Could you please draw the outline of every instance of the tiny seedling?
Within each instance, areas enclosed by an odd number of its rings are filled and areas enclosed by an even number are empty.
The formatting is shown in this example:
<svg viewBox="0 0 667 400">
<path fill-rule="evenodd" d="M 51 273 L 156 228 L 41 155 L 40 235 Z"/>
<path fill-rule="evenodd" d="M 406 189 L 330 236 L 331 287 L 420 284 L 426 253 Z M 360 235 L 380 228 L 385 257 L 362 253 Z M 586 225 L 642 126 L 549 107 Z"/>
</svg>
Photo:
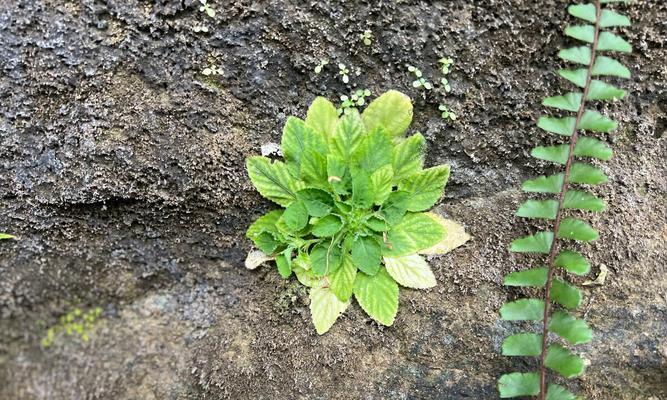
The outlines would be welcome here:
<svg viewBox="0 0 667 400">
<path fill-rule="evenodd" d="M 369 46 L 373 43 L 372 42 L 373 35 L 371 31 L 372 30 L 365 30 L 364 32 L 360 34 L 360 38 L 364 44 L 364 45 Z"/>
<path fill-rule="evenodd" d="M 202 4 L 199 9 L 201 12 L 205 12 L 208 16 L 212 18 L 216 16 L 216 11 L 212 8 L 210 6 L 207 1 L 208 0 L 200 0 L 198 1 Z"/>
<path fill-rule="evenodd" d="M 442 254 L 463 243 L 469 238 L 438 215 L 427 212 L 442 196 L 451 169 L 446 164 L 423 169 L 425 138 L 419 133 L 404 137 L 412 119 L 413 108 L 409 97 L 396 91 L 389 91 L 370 103 L 362 114 L 353 108 L 339 118 L 336 106 L 320 96 L 310 106 L 305 120 L 290 116 L 284 127 L 281 146 L 285 161 L 273 161 L 260 155 L 248 158 L 246 164 L 250 179 L 261 195 L 283 207 L 263 215 L 248 228 L 247 235 L 262 252 L 251 251 L 246 262 L 249 269 L 274 259 L 279 273 L 285 280 L 294 273 L 299 282 L 310 288 L 310 309 L 313 323 L 319 335 L 327 332 L 349 305 L 353 296 L 371 318 L 386 326 L 393 325 L 398 308 L 399 285 L 415 289 L 425 289 L 436 285 L 435 275 L 421 254 Z"/>
<path fill-rule="evenodd" d="M 339 74 L 342 78 L 342 80 L 345 84 L 349 83 L 349 75 L 350 71 L 349 70 L 346 66 L 345 64 L 339 63 Z"/>
<path fill-rule="evenodd" d="M 84 313 L 81 309 L 75 308 L 66 314 L 61 316 L 58 324 L 49 328 L 44 338 L 42 338 L 41 343 L 44 348 L 47 348 L 53 344 L 58 334 L 64 334 L 68 336 L 78 336 L 86 344 L 90 338 L 90 333 L 93 328 L 95 323 L 99 318 L 103 311 L 99 306 Z"/>
<path fill-rule="evenodd" d="M 443 75 L 445 75 L 449 74 L 451 65 L 455 62 L 451 58 L 447 57 L 441 57 L 438 61 L 441 66 L 441 71 Z"/>
<path fill-rule="evenodd" d="M 440 105 L 439 105 L 438 109 L 442 112 L 441 115 L 443 119 L 449 119 L 453 121 L 457 120 L 457 115 L 453 112 L 449 111 L 447 106 L 442 104 Z"/>
<path fill-rule="evenodd" d="M 444 78 L 441 78 L 441 85 L 445 90 L 447 93 L 451 92 L 451 87 L 449 83 L 448 79 Z"/>
<path fill-rule="evenodd" d="M 224 71 L 215 65 L 213 64 L 203 69 L 202 74 L 206 76 L 217 75 L 222 75 Z"/>
<path fill-rule="evenodd" d="M 314 68 L 314 72 L 317 74 L 320 74 L 325 66 L 329 64 L 328 60 L 324 59 L 319 61 L 321 62 Z"/>
<path fill-rule="evenodd" d="M 209 31 L 208 27 L 207 27 L 203 25 L 197 25 L 192 28 L 194 32 L 198 33 L 202 32 L 204 33 L 208 33 Z"/>
<path fill-rule="evenodd" d="M 7 239 L 11 239 L 16 238 L 12 235 L 4 233 L 0 233 L 0 240 Z"/>
<path fill-rule="evenodd" d="M 359 89 L 351 94 L 350 96 L 344 95 L 340 97 L 342 103 L 341 104 L 340 108 L 337 109 L 339 115 L 346 113 L 353 108 L 364 106 L 366 102 L 365 98 L 371 95 L 370 90 L 366 89 Z"/>
<path fill-rule="evenodd" d="M 425 79 L 421 70 L 411 65 L 408 66 L 408 71 L 412 73 L 417 79 L 413 81 L 412 86 L 415 88 L 422 88 L 427 90 L 431 90 L 433 88 L 432 84 Z"/>
</svg>

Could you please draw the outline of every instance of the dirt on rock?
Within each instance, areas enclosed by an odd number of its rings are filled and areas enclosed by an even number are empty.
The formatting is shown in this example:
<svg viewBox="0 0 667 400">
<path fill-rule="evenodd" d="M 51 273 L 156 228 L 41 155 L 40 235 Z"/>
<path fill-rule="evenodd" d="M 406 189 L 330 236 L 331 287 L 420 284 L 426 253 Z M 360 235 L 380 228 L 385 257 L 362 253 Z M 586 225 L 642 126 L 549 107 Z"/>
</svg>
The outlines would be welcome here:
<svg viewBox="0 0 667 400">
<path fill-rule="evenodd" d="M 498 354 L 502 339 L 520 327 L 497 318 L 501 303 L 522 293 L 502 286 L 502 275 L 537 261 L 509 253 L 508 242 L 535 229 L 513 215 L 524 196 L 519 190 L 522 180 L 549 172 L 550 165 L 529 158 L 531 147 L 554 139 L 535 128 L 542 98 L 562 91 L 566 85 L 557 77 L 557 50 L 571 42 L 561 33 L 568 21 L 565 1 L 496 0 L 404 1 L 209 1 L 217 15 L 208 17 L 194 0 L 0 0 L 0 231 L 16 234 L 17 239 L 0 243 L 0 399 L 496 399 L 495 381 L 505 371 L 530 369 L 535 361 L 510 359 Z M 453 175 L 436 212 L 463 223 L 474 239 L 452 253 L 431 259 L 439 286 L 427 291 L 401 290 L 399 313 L 392 328 L 377 326 L 355 303 L 327 334 L 319 337 L 310 323 L 307 293 L 293 280 L 283 281 L 270 266 L 249 272 L 242 264 L 250 245 L 243 234 L 251 221 L 274 206 L 254 191 L 244 170 L 244 159 L 267 143 L 278 142 L 287 115 L 302 116 L 315 95 L 335 99 L 357 88 L 369 88 L 375 96 L 389 89 L 399 89 L 414 98 L 415 116 L 411 130 L 423 132 L 429 143 L 427 165 L 450 163 Z M 578 280 L 594 279 L 603 265 L 609 272 L 603 285 L 583 286 L 586 298 L 580 312 L 593 327 L 594 341 L 576 348 L 590 364 L 585 375 L 564 383 L 587 399 L 667 400 L 667 66 L 667 2 L 642 0 L 623 7 L 635 25 L 623 31 L 636 50 L 622 59 L 633 71 L 627 99 L 600 107 L 621 124 L 608 138 L 616 156 L 603 166 L 611 181 L 596 191 L 608 204 L 608 211 L 589 218 L 602 237 L 584 250 L 594 267 L 591 275 Z M 75 335 L 59 335 L 48 348 L 39 343 L 70 309 L 103 308 L 86 344 Z M 436 81 L 440 55 L 456 60 L 449 78 L 453 91 L 445 98 L 415 90 L 405 65 L 416 65 Z M 442 101 L 459 115 L 456 121 L 443 121 L 437 108 Z M 337 63 L 345 63 L 353 72 L 348 87 L 339 80 Z M 358 35 L 369 28 L 375 38 L 365 47 Z M 204 76 L 202 70 L 216 64 L 223 74 Z M 320 75 L 312 71 L 323 57 L 330 61 Z"/>
</svg>

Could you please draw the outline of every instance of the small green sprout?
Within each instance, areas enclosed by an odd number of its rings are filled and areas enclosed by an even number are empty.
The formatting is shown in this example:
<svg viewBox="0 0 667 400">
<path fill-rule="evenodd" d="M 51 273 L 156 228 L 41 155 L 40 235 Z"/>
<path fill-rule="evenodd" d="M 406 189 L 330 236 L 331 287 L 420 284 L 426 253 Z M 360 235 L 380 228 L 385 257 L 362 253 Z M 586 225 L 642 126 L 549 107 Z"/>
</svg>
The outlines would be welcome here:
<svg viewBox="0 0 667 400">
<path fill-rule="evenodd" d="M 208 33 L 209 31 L 209 29 L 205 26 L 201 25 L 197 25 L 192 28 L 194 32 L 198 33 L 202 32 L 204 33 Z"/>
<path fill-rule="evenodd" d="M 441 80 L 441 84 L 443 88 L 444 88 L 447 93 L 451 92 L 451 86 L 450 86 L 448 81 L 446 78 L 442 78 Z"/>
<path fill-rule="evenodd" d="M 339 96 L 342 102 L 340 108 L 337 109 L 339 115 L 344 113 L 346 114 L 353 108 L 364 106 L 366 102 L 365 98 L 371 95 L 371 91 L 367 89 L 359 89 L 350 95 L 349 97 L 345 95 Z"/>
<path fill-rule="evenodd" d="M 446 105 L 441 104 L 438 109 L 443 112 L 442 113 L 441 115 L 443 119 L 449 119 L 453 121 L 457 120 L 457 115 L 453 112 L 449 111 Z"/>
<path fill-rule="evenodd" d="M 206 68 L 202 71 L 202 74 L 206 76 L 215 75 L 222 75 L 224 71 L 213 64 L 210 64 L 212 65 Z"/>
<path fill-rule="evenodd" d="M 208 0 L 199 0 L 202 5 L 199 9 L 201 12 L 205 12 L 208 16 L 212 18 L 216 16 L 216 11 L 212 8 L 210 6 L 207 1 Z"/>
<path fill-rule="evenodd" d="M 450 71 L 450 68 L 453 63 L 453 59 L 452 59 L 448 57 L 441 57 L 438 61 L 441 65 L 441 70 L 443 75 L 447 75 Z"/>
<path fill-rule="evenodd" d="M 349 75 L 347 75 L 351 72 L 349 70 L 344 64 L 340 63 L 339 64 L 339 75 L 341 75 L 342 79 L 342 80 L 345 84 L 349 83 Z"/>
<path fill-rule="evenodd" d="M 16 238 L 12 235 L 4 233 L 0 233 L 0 240 L 5 239 L 11 239 Z"/>
<path fill-rule="evenodd" d="M 429 82 L 424 78 L 421 70 L 413 66 L 409 65 L 408 67 L 408 71 L 412 73 L 417 79 L 413 81 L 412 86 L 416 88 L 423 88 L 427 90 L 431 90 L 433 87 L 431 83 Z"/>
<path fill-rule="evenodd" d="M 364 32 L 360 34 L 360 38 L 366 46 L 370 46 L 372 43 L 372 41 L 373 35 L 371 30 L 365 30 Z"/>
<path fill-rule="evenodd" d="M 101 307 L 96 307 L 84 313 L 79 308 L 75 308 L 66 314 L 60 317 L 59 324 L 53 326 L 48 329 L 44 338 L 40 342 L 45 349 L 52 345 L 57 335 L 63 333 L 69 336 L 78 336 L 86 344 L 90 338 L 90 332 L 102 313 Z"/>
<path fill-rule="evenodd" d="M 328 65 L 328 60 L 324 59 L 322 59 L 319 64 L 315 67 L 314 71 L 316 74 L 320 74 L 325 66 Z"/>
</svg>

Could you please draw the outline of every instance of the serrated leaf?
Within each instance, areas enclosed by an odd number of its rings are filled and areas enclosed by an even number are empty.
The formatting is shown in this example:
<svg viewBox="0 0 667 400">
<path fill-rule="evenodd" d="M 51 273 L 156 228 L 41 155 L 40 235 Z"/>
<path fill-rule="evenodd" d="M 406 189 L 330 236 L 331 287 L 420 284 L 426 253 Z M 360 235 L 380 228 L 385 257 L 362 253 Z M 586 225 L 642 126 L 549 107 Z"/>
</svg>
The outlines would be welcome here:
<svg viewBox="0 0 667 400">
<path fill-rule="evenodd" d="M 578 69 L 559 69 L 559 75 L 564 78 L 568 80 L 577 86 L 583 88 L 587 82 L 588 73 L 587 69 L 582 68 Z"/>
<path fill-rule="evenodd" d="M 548 132 L 553 133 L 564 136 L 571 136 L 573 132 L 576 118 L 572 117 L 567 117 L 559 118 L 553 117 L 541 116 L 538 121 L 537 126 L 542 129 Z"/>
<path fill-rule="evenodd" d="M 546 400 L 577 400 L 577 397 L 563 387 L 559 385 L 555 384 L 549 384 L 547 389 Z"/>
<path fill-rule="evenodd" d="M 431 217 L 424 213 L 407 213 L 399 223 L 393 226 L 387 234 L 387 242 L 384 247 L 383 254 L 390 257 L 397 257 L 412 254 L 431 247 L 435 245 L 444 239 L 445 232 L 442 226 Z"/>
<path fill-rule="evenodd" d="M 339 300 L 333 292 L 333 291 L 325 287 L 317 287 L 310 290 L 310 309 L 312 320 L 318 334 L 322 335 L 328 331 L 333 325 L 341 314 L 347 309 L 350 301 L 344 302 Z"/>
<path fill-rule="evenodd" d="M 585 222 L 577 218 L 567 217 L 562 220 L 558 232 L 558 238 L 571 239 L 581 241 L 589 241 L 596 240 L 599 236 L 598 232 Z"/>
<path fill-rule="evenodd" d="M 589 65 L 591 60 L 591 49 L 587 46 L 581 46 L 560 50 L 558 54 L 559 57 L 567 61 L 585 65 Z"/>
<path fill-rule="evenodd" d="M 343 224 L 341 220 L 338 216 L 334 215 L 328 215 L 319 219 L 313 225 L 312 234 L 317 237 L 331 237 L 340 231 Z"/>
<path fill-rule="evenodd" d="M 286 279 L 290 277 L 292 273 L 290 254 L 292 251 L 291 249 L 287 250 L 287 251 L 277 255 L 275 259 L 278 271 L 282 278 Z"/>
<path fill-rule="evenodd" d="M 358 272 L 354 285 L 354 295 L 362 309 L 372 318 L 381 324 L 387 326 L 391 326 L 394 322 L 398 307 L 398 299 L 399 289 L 397 284 L 384 268 L 381 268 L 379 272 L 373 276 L 366 275 L 362 272 Z"/>
<path fill-rule="evenodd" d="M 564 197 L 563 207 L 566 209 L 574 209 L 591 211 L 598 212 L 605 210 L 605 204 L 602 200 L 587 192 L 575 190 L 568 190 Z"/>
<path fill-rule="evenodd" d="M 590 269 L 590 265 L 586 259 L 580 254 L 576 252 L 568 250 L 564 250 L 558 254 L 555 260 L 555 266 L 562 268 L 571 273 L 578 275 L 584 275 L 589 273 Z"/>
<path fill-rule="evenodd" d="M 373 203 L 376 205 L 382 205 L 386 201 L 392 190 L 393 170 L 391 165 L 386 165 L 371 174 L 370 179 L 370 190 L 373 194 Z"/>
<path fill-rule="evenodd" d="M 597 56 L 592 70 L 592 75 L 595 76 L 603 75 L 608 76 L 614 76 L 629 79 L 631 76 L 629 69 L 616 60 L 606 56 Z"/>
<path fill-rule="evenodd" d="M 425 144 L 425 139 L 419 132 L 413 135 L 400 142 L 394 149 L 392 165 L 394 173 L 394 182 L 398 183 L 421 170 L 423 165 L 423 158 L 422 154 Z"/>
<path fill-rule="evenodd" d="M 385 232 L 389 230 L 389 226 L 387 222 L 384 220 L 375 216 L 371 216 L 369 219 L 364 222 L 364 225 L 368 227 L 372 230 L 376 232 Z"/>
<path fill-rule="evenodd" d="M 608 180 L 607 176 L 599 169 L 591 165 L 584 163 L 575 162 L 572 165 L 569 178 L 569 182 L 574 183 L 594 185 L 604 183 L 606 183 Z"/>
<path fill-rule="evenodd" d="M 318 244 L 311 250 L 310 255 L 311 268 L 315 276 L 326 276 L 334 272 L 339 268 L 342 261 L 342 253 L 340 247 L 333 240 L 330 242 L 326 242 Z"/>
<path fill-rule="evenodd" d="M 596 7 L 592 4 L 579 4 L 577 5 L 570 5 L 568 8 L 568 13 L 573 16 L 587 21 L 591 23 L 596 23 Z"/>
<path fill-rule="evenodd" d="M 409 193 L 410 199 L 407 205 L 407 210 L 415 212 L 422 211 L 429 209 L 433 206 L 444 193 L 444 188 L 448 179 L 450 171 L 449 165 L 441 165 L 423 170 L 411 176 L 400 184 L 398 189 Z"/>
<path fill-rule="evenodd" d="M 631 25 L 629 18 L 616 12 L 612 10 L 606 9 L 601 10 L 600 25 L 601 28 L 629 26 Z"/>
<path fill-rule="evenodd" d="M 390 225 L 393 225 L 399 223 L 405 214 L 407 209 L 407 205 L 410 198 L 409 194 L 403 191 L 395 191 L 390 194 L 382 208 L 380 214 L 385 221 Z"/>
<path fill-rule="evenodd" d="M 294 272 L 297 277 L 298 281 L 305 286 L 313 288 L 323 286 L 323 278 L 315 276 L 311 268 L 310 259 L 309 255 L 306 253 L 301 253 L 294 259 L 292 267 Z"/>
<path fill-rule="evenodd" d="M 537 373 L 525 373 L 513 372 L 515 373 L 505 374 L 501 376 L 498 382 L 498 388 L 501 398 L 510 398 L 524 396 L 535 396 L 539 394 L 540 390 L 540 375 Z"/>
<path fill-rule="evenodd" d="M 581 358 L 573 354 L 565 348 L 557 344 L 552 344 L 548 349 L 545 361 L 545 365 L 549 368 L 557 372 L 561 375 L 567 378 L 571 378 L 582 374 L 584 370 L 584 363 Z"/>
<path fill-rule="evenodd" d="M 574 151 L 574 155 L 580 157 L 589 157 L 598 159 L 603 160 L 607 160 L 611 159 L 613 152 L 611 148 L 606 144 L 599 140 L 591 137 L 580 137 L 577 142 Z"/>
<path fill-rule="evenodd" d="M 592 330 L 585 321 L 578 319 L 566 312 L 562 311 L 557 311 L 551 316 L 548 327 L 549 331 L 558 335 L 573 345 L 588 343 L 592 338 Z"/>
<path fill-rule="evenodd" d="M 354 283 L 357 273 L 357 268 L 352 261 L 352 259 L 348 253 L 347 255 L 343 256 L 341 267 L 331 274 L 329 276 L 330 288 L 338 298 L 341 301 L 348 301 L 352 295 Z"/>
<path fill-rule="evenodd" d="M 338 121 L 338 113 L 336 107 L 328 100 L 322 97 L 317 97 L 311 104 L 307 112 L 307 116 L 305 121 L 306 125 L 326 139 L 333 135 Z"/>
<path fill-rule="evenodd" d="M 540 321 L 543 319 L 544 309 L 544 301 L 539 299 L 521 299 L 505 303 L 500 310 L 501 319 L 509 321 L 520 320 Z"/>
<path fill-rule="evenodd" d="M 371 207 L 375 198 L 375 194 L 373 190 L 369 173 L 362 169 L 352 171 L 352 202 L 357 206 L 362 209 Z"/>
<path fill-rule="evenodd" d="M 382 129 L 378 128 L 363 137 L 358 147 L 352 155 L 352 159 L 358 168 L 369 173 L 374 171 L 385 165 L 392 163 L 393 155 L 393 145 L 389 136 Z"/>
<path fill-rule="evenodd" d="M 525 218 L 532 218 L 555 219 L 558 207 L 558 201 L 554 200 L 528 200 L 522 204 L 517 211 L 516 215 Z"/>
<path fill-rule="evenodd" d="M 329 184 L 336 193 L 341 194 L 348 194 L 351 187 L 351 177 L 346 163 L 342 160 L 330 154 L 327 157 L 327 172 Z"/>
<path fill-rule="evenodd" d="M 581 291 L 577 288 L 557 278 L 552 281 L 552 299 L 563 306 L 568 309 L 574 309 L 578 307 L 581 303 L 582 299 L 582 295 Z"/>
<path fill-rule="evenodd" d="M 326 159 L 323 155 L 310 149 L 303 152 L 301 162 L 300 176 L 302 180 L 311 185 L 326 188 L 328 185 L 328 179 Z"/>
<path fill-rule="evenodd" d="M 331 139 L 330 153 L 341 160 L 347 160 L 351 159 L 351 155 L 355 152 L 361 141 L 365 132 L 365 127 L 361 118 L 357 110 L 353 108 L 349 112 L 343 115 L 338 122 L 334 134 Z"/>
<path fill-rule="evenodd" d="M 412 120 L 413 110 L 412 104 L 410 98 L 404 94 L 391 89 L 370 103 L 363 113 L 362 118 L 368 132 L 369 132 L 381 127 L 392 137 L 400 137 L 406 132 Z"/>
<path fill-rule="evenodd" d="M 569 145 L 565 144 L 560 145 L 550 146 L 539 146 L 534 148 L 531 152 L 531 156 L 535 158 L 556 163 L 562 164 L 566 164 L 569 154 Z"/>
<path fill-rule="evenodd" d="M 505 339 L 502 345 L 502 354 L 506 356 L 539 356 L 542 351 L 542 335 L 531 333 L 520 333 L 509 336 Z"/>
<path fill-rule="evenodd" d="M 539 232 L 535 234 L 516 239 L 511 244 L 510 251 L 522 253 L 541 253 L 548 254 L 550 251 L 551 245 L 553 241 L 553 232 Z"/>
<path fill-rule="evenodd" d="M 616 51 L 626 53 L 630 53 L 632 49 L 631 45 L 624 39 L 617 35 L 611 32 L 607 31 L 602 31 L 599 35 L 597 51 Z"/>
<path fill-rule="evenodd" d="M 576 112 L 579 108 L 581 103 L 582 97 L 582 93 L 569 92 L 564 95 L 558 96 L 548 97 L 543 100 L 542 104 L 545 106 L 551 107 L 568 111 Z"/>
<path fill-rule="evenodd" d="M 255 245 L 266 254 L 272 254 L 277 248 L 280 244 L 271 233 L 267 232 L 263 232 L 251 238 Z"/>
<path fill-rule="evenodd" d="M 372 236 L 361 236 L 354 239 L 351 246 L 351 255 L 354 265 L 363 272 L 368 275 L 376 275 L 380 267 L 382 256 L 382 249 L 380 244 L 376 238 Z"/>
<path fill-rule="evenodd" d="M 278 232 L 275 225 L 282 215 L 284 210 L 274 210 L 262 216 L 255 221 L 248 229 L 245 236 L 252 240 L 256 236 L 263 232 L 276 233 Z"/>
<path fill-rule="evenodd" d="M 285 207 L 295 200 L 297 191 L 303 189 L 303 183 L 296 181 L 290 174 L 285 164 L 279 161 L 272 163 L 268 158 L 260 156 L 256 156 L 246 159 L 246 167 L 252 182 L 262 196 Z"/>
<path fill-rule="evenodd" d="M 288 206 L 283 213 L 282 217 L 290 230 L 294 231 L 298 231 L 302 229 L 307 225 L 308 221 L 308 212 L 303 202 L 298 200 Z"/>
<path fill-rule="evenodd" d="M 579 129 L 605 133 L 610 131 L 616 129 L 617 123 L 614 121 L 601 115 L 601 114 L 595 111 L 585 110 L 579 125 Z"/>
<path fill-rule="evenodd" d="M 299 174 L 302 156 L 306 150 L 311 150 L 321 154 L 326 154 L 327 149 L 325 137 L 315 132 L 312 128 L 308 127 L 304 121 L 291 115 L 287 120 L 284 127 L 281 143 L 281 147 L 283 155 L 287 164 L 293 163 L 295 167 L 294 171 L 296 176 Z"/>
<path fill-rule="evenodd" d="M 595 30 L 594 26 L 590 25 L 577 25 L 575 26 L 570 26 L 566 27 L 565 32 L 564 30 L 565 35 L 584 42 L 588 43 L 592 43 L 594 40 Z"/>
<path fill-rule="evenodd" d="M 333 204 L 333 200 L 330 194 L 322 190 L 311 188 L 298 191 L 297 194 L 298 199 L 303 202 L 307 210 L 308 214 L 314 217 L 322 217 L 326 215 L 331 211 Z"/>
<path fill-rule="evenodd" d="M 618 88 L 612 85 L 605 82 L 599 80 L 593 79 L 590 83 L 590 88 L 587 96 L 587 100 L 616 100 L 625 98 L 626 91 Z"/>
<path fill-rule="evenodd" d="M 543 287 L 546 283 L 547 279 L 548 269 L 543 267 L 510 273 L 504 277 L 504 285 L 510 286 L 527 287 Z"/>
<path fill-rule="evenodd" d="M 530 180 L 525 181 L 521 189 L 526 192 L 545 193 L 551 193 L 555 194 L 560 193 L 563 184 L 564 176 L 562 173 L 559 173 L 554 175 L 548 176 L 541 176 L 537 178 Z"/>
<path fill-rule="evenodd" d="M 445 254 L 456 248 L 461 246 L 471 239 L 471 236 L 466 233 L 464 227 L 455 221 L 443 218 L 442 216 L 432 212 L 428 212 L 427 214 L 443 227 L 446 236 L 440 242 L 429 248 L 419 251 L 420 254 L 428 255 L 429 254 Z"/>
<path fill-rule="evenodd" d="M 389 275 L 402 286 L 415 289 L 422 289 L 435 287 L 437 283 L 434 275 L 430 267 L 423 257 L 416 254 L 399 257 L 384 257 L 384 264 Z"/>
</svg>

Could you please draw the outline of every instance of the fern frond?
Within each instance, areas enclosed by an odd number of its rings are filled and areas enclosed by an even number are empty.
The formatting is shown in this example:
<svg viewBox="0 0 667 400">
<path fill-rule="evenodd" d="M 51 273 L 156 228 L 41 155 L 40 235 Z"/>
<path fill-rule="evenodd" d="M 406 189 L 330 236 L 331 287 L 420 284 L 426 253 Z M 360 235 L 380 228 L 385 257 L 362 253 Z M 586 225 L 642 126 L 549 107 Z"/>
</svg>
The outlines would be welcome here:
<svg viewBox="0 0 667 400">
<path fill-rule="evenodd" d="M 535 158 L 560 165 L 563 171 L 550 176 L 543 176 L 526 181 L 523 185 L 524 192 L 556 195 L 556 199 L 530 199 L 521 204 L 517 212 L 518 217 L 543 219 L 553 221 L 550 231 L 539 232 L 513 241 L 510 248 L 511 252 L 547 254 L 546 266 L 511 273 L 504 276 L 506 286 L 544 288 L 543 298 L 522 298 L 508 302 L 500 308 L 500 315 L 503 320 L 542 321 L 542 331 L 517 333 L 506 338 L 502 346 L 503 355 L 540 357 L 539 371 L 507 373 L 499 378 L 498 387 L 501 398 L 536 396 L 541 400 L 572 400 L 577 397 L 561 386 L 547 383 L 547 369 L 567 378 L 577 377 L 585 371 L 584 361 L 569 347 L 591 341 L 593 331 L 585 322 L 569 313 L 582 305 L 583 292 L 565 279 L 565 275 L 556 277 L 556 268 L 575 275 L 584 275 L 590 271 L 590 263 L 580 254 L 568 249 L 559 250 L 564 239 L 586 243 L 598 239 L 599 233 L 584 220 L 566 215 L 567 210 L 598 212 L 605 210 L 605 202 L 583 189 L 570 189 L 574 184 L 595 185 L 607 182 L 608 178 L 602 170 L 581 159 L 609 160 L 613 153 L 611 147 L 597 138 L 581 135 L 585 131 L 605 133 L 617 128 L 617 123 L 590 108 L 592 102 L 623 99 L 626 91 L 597 78 L 610 77 L 629 78 L 631 74 L 627 67 L 607 54 L 611 52 L 626 53 L 631 51 L 631 45 L 616 33 L 603 29 L 630 25 L 629 19 L 616 11 L 603 9 L 601 5 L 619 0 L 595 0 L 594 3 L 571 5 L 567 11 L 579 21 L 565 29 L 565 35 L 586 44 L 560 50 L 558 57 L 580 66 L 559 70 L 559 75 L 574 86 L 574 90 L 563 94 L 545 98 L 542 105 L 574 114 L 560 117 L 541 116 L 536 124 L 543 130 L 569 139 L 567 143 L 535 147 L 530 154 Z M 562 343 L 549 341 L 548 332 L 558 335 Z"/>
</svg>

